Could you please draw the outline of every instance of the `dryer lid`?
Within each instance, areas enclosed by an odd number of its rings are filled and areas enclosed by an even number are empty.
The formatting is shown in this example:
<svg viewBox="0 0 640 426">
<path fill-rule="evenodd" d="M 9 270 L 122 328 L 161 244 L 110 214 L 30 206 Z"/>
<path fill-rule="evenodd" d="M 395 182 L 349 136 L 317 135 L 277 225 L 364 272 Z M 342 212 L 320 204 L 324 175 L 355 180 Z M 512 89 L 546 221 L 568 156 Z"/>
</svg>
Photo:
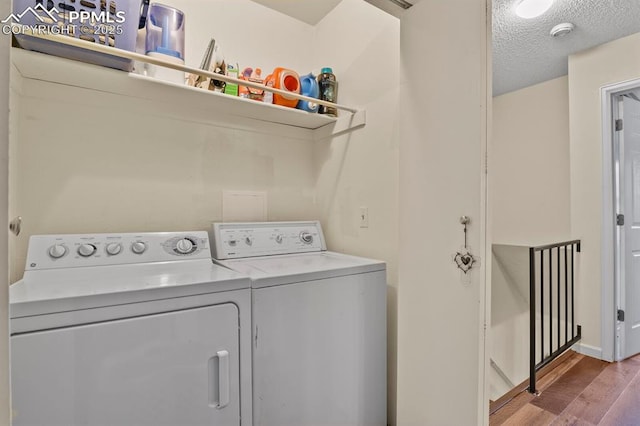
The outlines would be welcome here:
<svg viewBox="0 0 640 426">
<path fill-rule="evenodd" d="M 25 277 L 10 287 L 10 317 L 14 318 L 77 310 L 142 302 L 241 289 L 250 287 L 250 280 L 245 276 L 213 264 L 210 259 L 191 260 L 140 264 L 31 271 L 25 272 Z"/>
</svg>

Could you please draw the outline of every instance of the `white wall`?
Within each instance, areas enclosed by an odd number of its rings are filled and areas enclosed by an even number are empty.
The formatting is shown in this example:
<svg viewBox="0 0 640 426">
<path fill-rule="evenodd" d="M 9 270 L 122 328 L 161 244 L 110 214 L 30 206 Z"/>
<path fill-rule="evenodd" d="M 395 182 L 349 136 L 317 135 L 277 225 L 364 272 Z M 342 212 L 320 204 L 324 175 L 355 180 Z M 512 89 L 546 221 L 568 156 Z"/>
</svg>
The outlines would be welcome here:
<svg viewBox="0 0 640 426">
<path fill-rule="evenodd" d="M 571 165 L 571 222 L 572 236 L 582 240 L 578 279 L 580 284 L 577 309 L 578 319 L 582 326 L 582 342 L 590 347 L 596 355 L 601 348 L 601 316 L 602 272 L 602 219 L 603 204 L 612 201 L 603 199 L 602 150 L 602 129 L 600 87 L 628 80 L 640 78 L 640 33 L 633 35 L 569 56 L 570 145 Z M 604 285 L 613 286 L 613 277 L 607 277 Z M 609 321 L 613 328 L 611 317 Z"/>
<path fill-rule="evenodd" d="M 491 358 L 500 369 L 515 386 L 528 378 L 529 370 L 529 301 L 527 291 L 522 291 L 520 284 L 528 285 L 528 278 L 521 282 L 516 282 L 510 275 L 504 258 L 500 260 L 500 256 L 492 251 L 491 286 Z M 489 388 L 490 388 L 490 400 L 496 400 L 513 389 L 497 372 L 493 365 L 490 370 Z M 525 259 L 528 265 L 528 250 L 526 250 Z M 521 268 L 528 274 L 528 267 Z M 501 246 L 510 248 L 511 246 Z"/>
<path fill-rule="evenodd" d="M 21 99 L 22 81 L 15 66 L 11 65 L 10 80 L 10 110 L 9 133 L 9 189 L 8 206 L 9 220 L 10 220 L 20 215 L 20 207 L 16 189 L 17 185 L 16 176 L 19 141 L 20 139 L 19 135 L 20 123 L 19 123 Z M 19 238 L 10 233 L 9 238 L 8 250 L 9 256 L 9 274 L 10 282 L 15 282 L 14 274 L 20 273 L 24 267 L 24 259 L 16 257 Z"/>
<path fill-rule="evenodd" d="M 315 47 L 313 43 L 315 27 L 249 0 L 183 0 L 169 0 L 165 3 L 176 7 L 186 13 L 186 34 L 185 63 L 190 66 L 199 67 L 202 57 L 211 38 L 215 38 L 220 45 L 227 61 L 239 63 L 241 70 L 245 67 L 261 67 L 265 78 L 276 67 L 287 67 L 303 73 L 308 72 L 308 68 L 315 59 Z"/>
<path fill-rule="evenodd" d="M 493 134 L 490 143 L 489 171 L 491 224 L 494 243 L 533 246 L 570 240 L 571 235 L 570 218 L 569 121 L 568 77 L 565 76 L 493 98 Z M 518 384 L 528 377 L 529 317 L 528 286 L 528 252 L 524 253 L 525 264 L 519 266 L 526 274 L 514 278 L 505 270 L 510 260 L 498 257 L 498 252 L 494 250 L 492 256 L 491 296 L 492 300 L 491 357 L 514 384 Z M 490 381 L 491 399 L 497 399 L 510 389 L 492 368 Z"/>
<path fill-rule="evenodd" d="M 10 421 L 9 367 L 9 341 L 8 334 L 9 326 L 8 321 L 9 317 L 8 306 L 8 281 L 9 277 L 8 256 L 8 235 L 7 231 L 8 215 L 8 188 L 9 120 L 9 83 L 10 67 L 9 52 L 10 40 L 8 36 L 0 35 L 0 101 L 0 150 L 0 225 L 0 271 L 3 271 L 0 275 L 0 425 L 8 425 Z M 0 16 L 7 16 L 10 12 L 11 2 L 0 2 Z"/>
<path fill-rule="evenodd" d="M 224 189 L 263 190 L 268 192 L 269 220 L 303 220 L 316 218 L 319 211 L 314 199 L 315 182 L 311 132 L 224 117 L 218 113 L 205 124 L 198 117 L 185 116 L 178 105 L 173 109 L 133 99 L 126 99 L 80 89 L 61 87 L 29 81 L 29 94 L 37 84 L 39 94 L 22 97 L 19 123 L 20 143 L 13 147 L 11 177 L 16 189 L 12 197 L 12 209 L 24 219 L 23 233 L 16 240 L 16 250 L 11 255 L 11 283 L 22 277 L 29 236 L 36 234 L 146 231 L 208 229 L 210 222 L 222 220 L 221 194 Z M 313 27 L 247 0 L 213 0 L 207 3 L 206 14 L 202 2 L 195 0 L 175 0 L 170 3 L 187 13 L 186 38 L 186 63 L 198 67 L 210 37 L 216 38 L 229 58 L 239 61 L 242 66 L 262 66 L 265 75 L 278 65 L 307 71 L 311 66 L 315 31 Z"/>
<path fill-rule="evenodd" d="M 19 237 L 15 278 L 19 278 L 23 267 L 29 236 L 34 234 L 155 231 L 208 229 L 211 222 L 222 220 L 222 193 L 224 189 L 263 190 L 268 192 L 268 214 L 270 220 L 312 219 L 317 215 L 314 203 L 313 148 L 311 140 L 300 137 L 230 127 L 226 124 L 216 126 L 169 117 L 158 119 L 159 109 L 149 104 L 144 108 L 134 101 L 123 103 L 121 99 L 67 87 L 62 89 L 44 84 L 39 98 L 23 97 L 21 104 L 20 141 L 12 171 L 15 175 L 17 201 L 23 221 L 23 232 Z M 70 111 L 73 122 L 84 125 L 71 125 L 51 111 Z M 93 96 L 91 107 L 76 108 L 83 96 Z M 104 127 L 117 129 L 117 137 Z"/>
<path fill-rule="evenodd" d="M 490 143 L 489 176 L 491 191 L 491 202 L 493 241 L 500 244 L 537 245 L 559 242 L 570 239 L 571 234 L 570 221 L 569 121 L 568 76 L 558 78 L 493 98 L 493 136 Z"/>
<path fill-rule="evenodd" d="M 388 419 L 390 424 L 395 424 L 396 378 L 397 280 L 398 232 L 398 114 L 400 21 L 361 0 L 344 0 L 318 24 L 315 39 L 315 69 L 330 65 L 339 79 L 339 103 L 355 105 L 366 110 L 367 124 L 364 128 L 336 137 L 317 141 L 314 145 L 314 162 L 316 177 L 316 194 L 326 238 L 331 249 L 385 260 L 388 268 Z M 359 228 L 359 206 L 368 206 L 369 228 Z"/>
<path fill-rule="evenodd" d="M 485 373 L 484 347 L 485 301 L 486 234 L 484 164 L 489 106 L 488 71 L 490 64 L 488 49 L 490 25 L 486 1 L 468 0 L 432 0 L 419 2 L 401 17 L 400 164 L 400 217 L 398 329 L 398 425 L 475 425 L 484 423 L 488 399 L 482 383 Z M 453 262 L 453 256 L 463 243 L 463 229 L 459 222 L 460 215 L 470 215 L 469 244 L 483 262 L 466 283 Z"/>
<path fill-rule="evenodd" d="M 590 355 L 602 356 L 601 328 L 602 278 L 602 211 L 604 202 L 602 191 L 602 138 L 600 89 L 604 86 L 640 77 L 640 33 L 569 56 L 569 75 L 495 98 L 494 103 L 494 137 L 492 141 L 490 165 L 492 225 L 494 242 L 521 244 L 547 242 L 570 238 L 582 239 L 578 278 L 577 306 L 578 322 L 583 326 L 582 346 Z M 608 277 L 605 282 L 612 286 L 614 277 Z M 612 318 L 607 321 L 613 330 Z M 566 204 L 567 196 L 571 204 Z M 567 139 L 570 147 L 567 151 Z"/>
</svg>

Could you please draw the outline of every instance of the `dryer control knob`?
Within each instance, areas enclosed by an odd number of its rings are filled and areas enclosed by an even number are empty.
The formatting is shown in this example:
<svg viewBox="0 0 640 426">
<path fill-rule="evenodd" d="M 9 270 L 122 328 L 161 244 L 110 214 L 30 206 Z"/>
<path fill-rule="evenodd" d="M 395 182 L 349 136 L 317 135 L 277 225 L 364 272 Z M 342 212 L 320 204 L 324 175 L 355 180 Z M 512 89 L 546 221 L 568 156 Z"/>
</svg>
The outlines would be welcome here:
<svg viewBox="0 0 640 426">
<path fill-rule="evenodd" d="M 106 246 L 106 250 L 107 254 L 114 256 L 120 253 L 122 249 L 122 245 L 119 243 L 111 243 Z"/>
<path fill-rule="evenodd" d="M 251 246 L 253 242 L 253 241 L 252 237 L 246 237 L 245 240 L 246 245 L 247 245 Z"/>
<path fill-rule="evenodd" d="M 140 241 L 136 241 L 131 245 L 131 249 L 133 253 L 137 254 L 141 254 L 145 252 L 147 248 L 146 244 L 144 242 Z"/>
<path fill-rule="evenodd" d="M 187 254 L 191 252 L 193 248 L 194 244 L 193 243 L 190 239 L 185 238 L 178 241 L 175 248 L 177 252 L 183 254 Z"/>
<path fill-rule="evenodd" d="M 62 245 L 57 244 L 52 246 L 51 246 L 48 251 L 49 256 L 53 258 L 54 259 L 58 259 L 62 257 L 67 253 L 67 249 L 66 247 Z"/>
<path fill-rule="evenodd" d="M 282 244 L 283 240 L 283 236 L 282 234 L 278 234 L 275 238 L 275 240 L 278 244 Z"/>
<path fill-rule="evenodd" d="M 83 244 L 78 247 L 77 253 L 81 256 L 84 257 L 89 257 L 93 255 L 96 251 L 96 246 L 92 244 Z"/>
<path fill-rule="evenodd" d="M 308 232 L 304 231 L 300 233 L 300 239 L 303 243 L 307 244 L 311 244 L 313 241 L 313 236 Z"/>
</svg>

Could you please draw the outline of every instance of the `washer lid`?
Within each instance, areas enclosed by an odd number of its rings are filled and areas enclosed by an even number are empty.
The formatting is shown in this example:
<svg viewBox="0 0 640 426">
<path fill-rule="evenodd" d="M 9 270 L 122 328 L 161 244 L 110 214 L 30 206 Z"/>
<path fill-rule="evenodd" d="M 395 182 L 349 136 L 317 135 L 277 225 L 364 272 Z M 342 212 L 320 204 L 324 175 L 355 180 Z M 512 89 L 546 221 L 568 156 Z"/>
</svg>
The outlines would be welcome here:
<svg viewBox="0 0 640 426">
<path fill-rule="evenodd" d="M 209 259 L 180 261 L 150 263 L 36 271 L 27 271 L 24 278 L 10 287 L 10 317 L 13 318 L 141 302 L 248 288 L 252 285 L 246 276 L 213 264 Z"/>
<path fill-rule="evenodd" d="M 312 253 L 269 256 L 221 261 L 216 261 L 222 265 L 249 276 L 253 282 L 251 287 L 256 288 L 337 277 L 386 270 L 386 262 L 331 252 L 322 252 L 318 253 Z"/>
</svg>

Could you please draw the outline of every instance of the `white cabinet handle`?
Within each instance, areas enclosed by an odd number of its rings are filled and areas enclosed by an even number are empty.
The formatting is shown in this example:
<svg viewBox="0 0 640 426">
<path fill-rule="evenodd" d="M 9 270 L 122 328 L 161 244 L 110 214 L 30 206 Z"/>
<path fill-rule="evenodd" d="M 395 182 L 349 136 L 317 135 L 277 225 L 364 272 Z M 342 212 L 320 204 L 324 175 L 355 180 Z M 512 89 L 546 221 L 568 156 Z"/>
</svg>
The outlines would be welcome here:
<svg viewBox="0 0 640 426">
<path fill-rule="evenodd" d="M 230 392 L 229 389 L 230 382 L 229 361 L 229 355 L 228 351 L 224 350 L 217 352 L 217 356 L 219 361 L 218 366 L 218 378 L 219 400 L 217 408 L 223 408 L 228 405 Z"/>
<path fill-rule="evenodd" d="M 216 355 L 209 359 L 209 406 L 221 409 L 225 407 L 229 404 L 230 394 L 229 352 L 225 350 L 217 351 Z"/>
</svg>

